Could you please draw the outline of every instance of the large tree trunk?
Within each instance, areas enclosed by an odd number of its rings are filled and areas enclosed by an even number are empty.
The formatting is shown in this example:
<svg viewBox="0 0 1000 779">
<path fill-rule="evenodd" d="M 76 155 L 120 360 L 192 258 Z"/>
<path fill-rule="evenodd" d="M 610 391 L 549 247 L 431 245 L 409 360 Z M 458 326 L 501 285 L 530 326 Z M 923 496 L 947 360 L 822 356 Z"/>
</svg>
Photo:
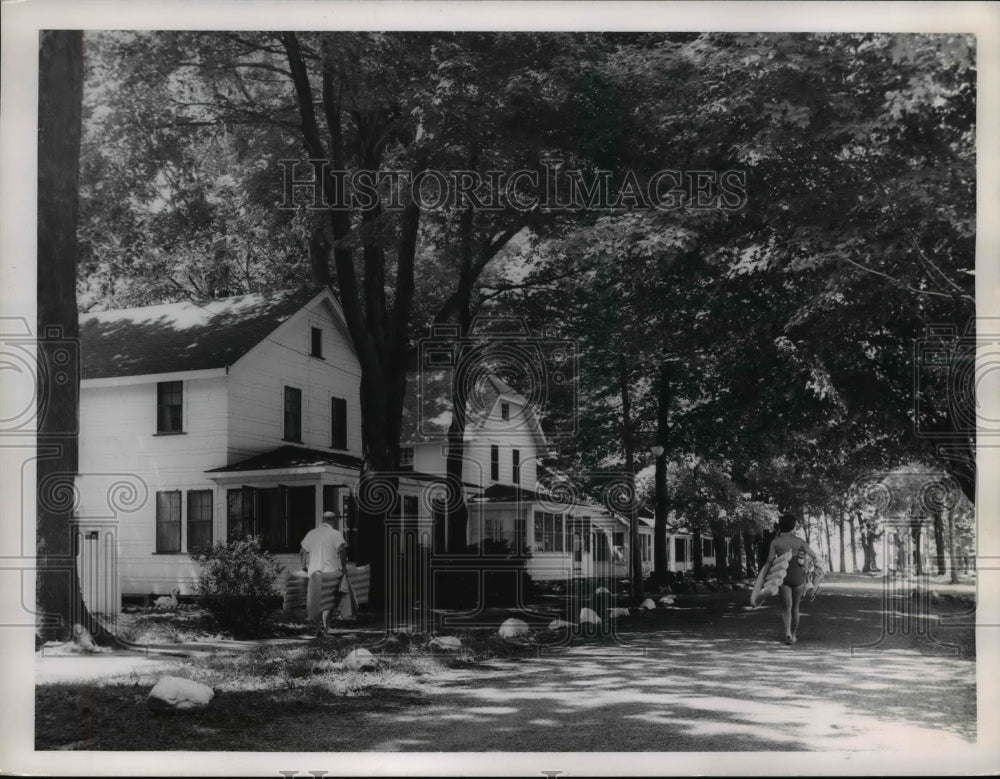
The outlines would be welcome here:
<svg viewBox="0 0 1000 779">
<path fill-rule="evenodd" d="M 46 385 L 39 388 L 37 404 L 37 471 L 36 597 L 38 620 L 36 638 L 44 640 L 65 640 L 75 635 L 84 641 L 83 628 L 102 641 L 111 639 L 84 605 L 76 566 L 72 520 L 74 483 L 78 468 L 79 353 L 79 334 L 76 298 L 77 234 L 83 69 L 83 44 L 81 31 L 42 31 L 40 38 L 38 126 L 37 319 L 39 379 Z"/>
<path fill-rule="evenodd" d="M 951 509 L 946 509 L 948 517 L 948 537 L 949 557 L 950 579 L 951 583 L 958 583 L 958 571 L 956 555 L 955 530 L 954 523 L 954 513 Z"/>
<path fill-rule="evenodd" d="M 732 539 L 733 547 L 733 555 L 732 564 L 729 573 L 731 577 L 736 579 L 743 578 L 744 574 L 743 552 L 742 533 L 737 531 L 733 533 Z"/>
<path fill-rule="evenodd" d="M 759 552 L 757 539 L 756 535 L 746 532 L 743 535 L 743 543 L 746 561 L 746 572 L 748 577 L 752 577 L 756 576 L 759 570 Z"/>
<path fill-rule="evenodd" d="M 622 404 L 622 421 L 623 439 L 626 461 L 626 469 L 632 481 L 631 485 L 632 489 L 629 508 L 630 530 L 630 548 L 631 596 L 633 601 L 637 603 L 641 601 L 643 580 L 641 562 L 641 550 L 639 545 L 638 524 L 634 477 L 634 444 L 631 426 L 630 401 L 627 378 L 627 367 L 626 356 L 622 354 L 619 361 L 619 375 Z"/>
<path fill-rule="evenodd" d="M 692 555 L 693 571 L 696 577 L 701 578 L 703 571 L 703 544 L 702 535 L 700 530 L 693 531 L 692 550 Z"/>
<path fill-rule="evenodd" d="M 826 550 L 827 570 L 832 570 L 832 547 L 830 526 L 828 514 L 825 509 L 822 513 L 824 535 L 826 543 Z"/>
<path fill-rule="evenodd" d="M 933 529 L 935 545 L 935 559 L 937 575 L 944 576 L 946 572 L 946 556 L 944 534 L 944 530 L 943 509 L 934 511 L 933 516 Z"/>
<path fill-rule="evenodd" d="M 657 437 L 658 444 L 664 447 L 664 452 L 655 459 L 655 472 L 654 549 L 653 553 L 654 575 L 657 582 L 661 584 L 666 582 L 669 563 L 667 546 L 667 519 L 669 511 L 666 471 L 667 460 L 666 447 L 669 440 L 669 413 L 671 376 L 669 363 L 665 360 L 660 367 L 657 413 L 658 426 Z"/>
<path fill-rule="evenodd" d="M 850 546 L 852 562 L 852 572 L 854 573 L 858 572 L 857 555 L 857 541 L 856 534 L 855 519 L 853 515 L 849 513 L 848 518 L 850 533 Z"/>
<path fill-rule="evenodd" d="M 923 572 L 923 563 L 921 555 L 922 523 L 916 521 L 911 527 L 911 535 L 913 546 L 913 553 L 912 562 L 915 574 L 920 576 Z"/>
<path fill-rule="evenodd" d="M 839 540 L 839 573 L 846 573 L 845 546 L 845 540 L 844 529 L 845 521 L 843 508 L 841 509 L 837 520 Z"/>
</svg>

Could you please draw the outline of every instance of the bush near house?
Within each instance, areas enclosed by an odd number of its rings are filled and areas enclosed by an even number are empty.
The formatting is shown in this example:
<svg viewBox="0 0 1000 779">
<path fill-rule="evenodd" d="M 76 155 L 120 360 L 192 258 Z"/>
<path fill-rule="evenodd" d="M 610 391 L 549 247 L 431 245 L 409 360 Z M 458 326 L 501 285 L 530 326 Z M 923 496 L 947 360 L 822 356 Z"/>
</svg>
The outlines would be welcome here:
<svg viewBox="0 0 1000 779">
<path fill-rule="evenodd" d="M 282 567 L 271 554 L 263 550 L 260 538 L 251 536 L 217 544 L 191 557 L 203 567 L 197 586 L 200 605 L 213 616 L 219 627 L 238 636 L 248 637 L 262 635 L 267 618 L 280 604 L 281 593 L 277 583 Z"/>
</svg>

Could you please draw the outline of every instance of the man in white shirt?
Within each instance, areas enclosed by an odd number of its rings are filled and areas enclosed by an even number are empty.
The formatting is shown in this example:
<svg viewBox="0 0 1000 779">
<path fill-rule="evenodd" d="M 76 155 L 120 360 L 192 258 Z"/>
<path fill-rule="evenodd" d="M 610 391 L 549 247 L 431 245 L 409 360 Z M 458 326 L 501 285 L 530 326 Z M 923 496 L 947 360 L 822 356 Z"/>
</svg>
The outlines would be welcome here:
<svg viewBox="0 0 1000 779">
<path fill-rule="evenodd" d="M 317 621 L 318 635 L 326 635 L 328 630 L 328 620 L 330 612 L 338 603 L 340 595 L 340 585 L 347 568 L 346 559 L 346 541 L 341 532 L 335 528 L 336 515 L 329 511 L 323 513 L 323 523 L 306 534 L 301 543 L 300 560 L 309 577 L 307 596 L 307 618 Z"/>
</svg>

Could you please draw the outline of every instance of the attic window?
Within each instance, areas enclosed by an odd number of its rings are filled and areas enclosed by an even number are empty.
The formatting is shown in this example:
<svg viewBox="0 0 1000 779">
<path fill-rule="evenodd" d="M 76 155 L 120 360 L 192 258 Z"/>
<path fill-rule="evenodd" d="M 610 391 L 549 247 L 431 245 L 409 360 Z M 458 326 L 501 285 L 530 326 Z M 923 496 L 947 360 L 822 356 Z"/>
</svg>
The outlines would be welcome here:
<svg viewBox="0 0 1000 779">
<path fill-rule="evenodd" d="M 323 359 L 322 346 L 322 329 L 315 327 L 311 327 L 311 356 Z"/>
<path fill-rule="evenodd" d="M 510 415 L 510 405 L 506 402 L 502 402 L 500 406 L 501 414 L 501 419 L 504 421 L 509 421 Z"/>
<path fill-rule="evenodd" d="M 182 432 L 183 385 L 182 381 L 172 381 L 168 382 L 158 382 L 157 387 L 157 433 L 177 433 Z"/>
<path fill-rule="evenodd" d="M 412 470 L 414 465 L 414 448 L 411 446 L 405 446 L 400 448 L 399 459 L 399 465 L 401 470 Z"/>
</svg>

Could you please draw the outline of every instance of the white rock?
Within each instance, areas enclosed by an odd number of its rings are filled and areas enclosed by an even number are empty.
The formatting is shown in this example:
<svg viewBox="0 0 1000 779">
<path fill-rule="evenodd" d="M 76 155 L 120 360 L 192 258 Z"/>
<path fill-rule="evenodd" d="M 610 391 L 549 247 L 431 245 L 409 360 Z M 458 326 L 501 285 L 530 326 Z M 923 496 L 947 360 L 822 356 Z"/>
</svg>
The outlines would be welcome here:
<svg viewBox="0 0 1000 779">
<path fill-rule="evenodd" d="M 586 607 L 583 607 L 580 612 L 579 619 L 580 623 L 587 623 L 599 625 L 601 623 L 601 619 L 594 610 Z"/>
<path fill-rule="evenodd" d="M 550 630 L 562 630 L 568 628 L 573 628 L 576 626 L 572 623 L 561 619 L 555 619 L 549 623 L 548 628 Z"/>
<path fill-rule="evenodd" d="M 508 618 L 500 627 L 498 631 L 499 635 L 504 638 L 511 638 L 529 635 L 529 626 L 522 620 L 515 618 Z"/>
<path fill-rule="evenodd" d="M 211 687 L 189 679 L 169 676 L 165 676 L 159 679 L 147 697 L 147 704 L 153 711 L 180 711 L 201 709 L 207 706 L 214 696 L 214 692 Z"/>
<path fill-rule="evenodd" d="M 594 591 L 594 595 L 606 594 L 609 595 L 611 594 L 609 590 L 605 587 L 601 586 Z"/>
<path fill-rule="evenodd" d="M 362 670 L 374 668 L 376 664 L 376 660 L 373 654 L 368 650 L 364 648 L 359 648 L 351 651 L 342 662 L 342 666 L 347 669 L 354 670 Z"/>
<path fill-rule="evenodd" d="M 442 636 L 433 638 L 429 643 L 436 648 L 448 651 L 453 651 L 461 648 L 462 644 L 459 638 L 452 636 Z"/>
<path fill-rule="evenodd" d="M 671 606 L 675 604 L 675 597 L 672 595 L 667 595 L 660 598 L 658 602 L 662 606 Z"/>
<path fill-rule="evenodd" d="M 655 610 L 657 604 L 650 598 L 646 598 L 641 605 L 641 608 L 645 610 Z"/>
<path fill-rule="evenodd" d="M 629 616 L 630 612 L 628 608 L 612 608 L 608 610 L 608 618 L 615 618 Z"/>
</svg>

